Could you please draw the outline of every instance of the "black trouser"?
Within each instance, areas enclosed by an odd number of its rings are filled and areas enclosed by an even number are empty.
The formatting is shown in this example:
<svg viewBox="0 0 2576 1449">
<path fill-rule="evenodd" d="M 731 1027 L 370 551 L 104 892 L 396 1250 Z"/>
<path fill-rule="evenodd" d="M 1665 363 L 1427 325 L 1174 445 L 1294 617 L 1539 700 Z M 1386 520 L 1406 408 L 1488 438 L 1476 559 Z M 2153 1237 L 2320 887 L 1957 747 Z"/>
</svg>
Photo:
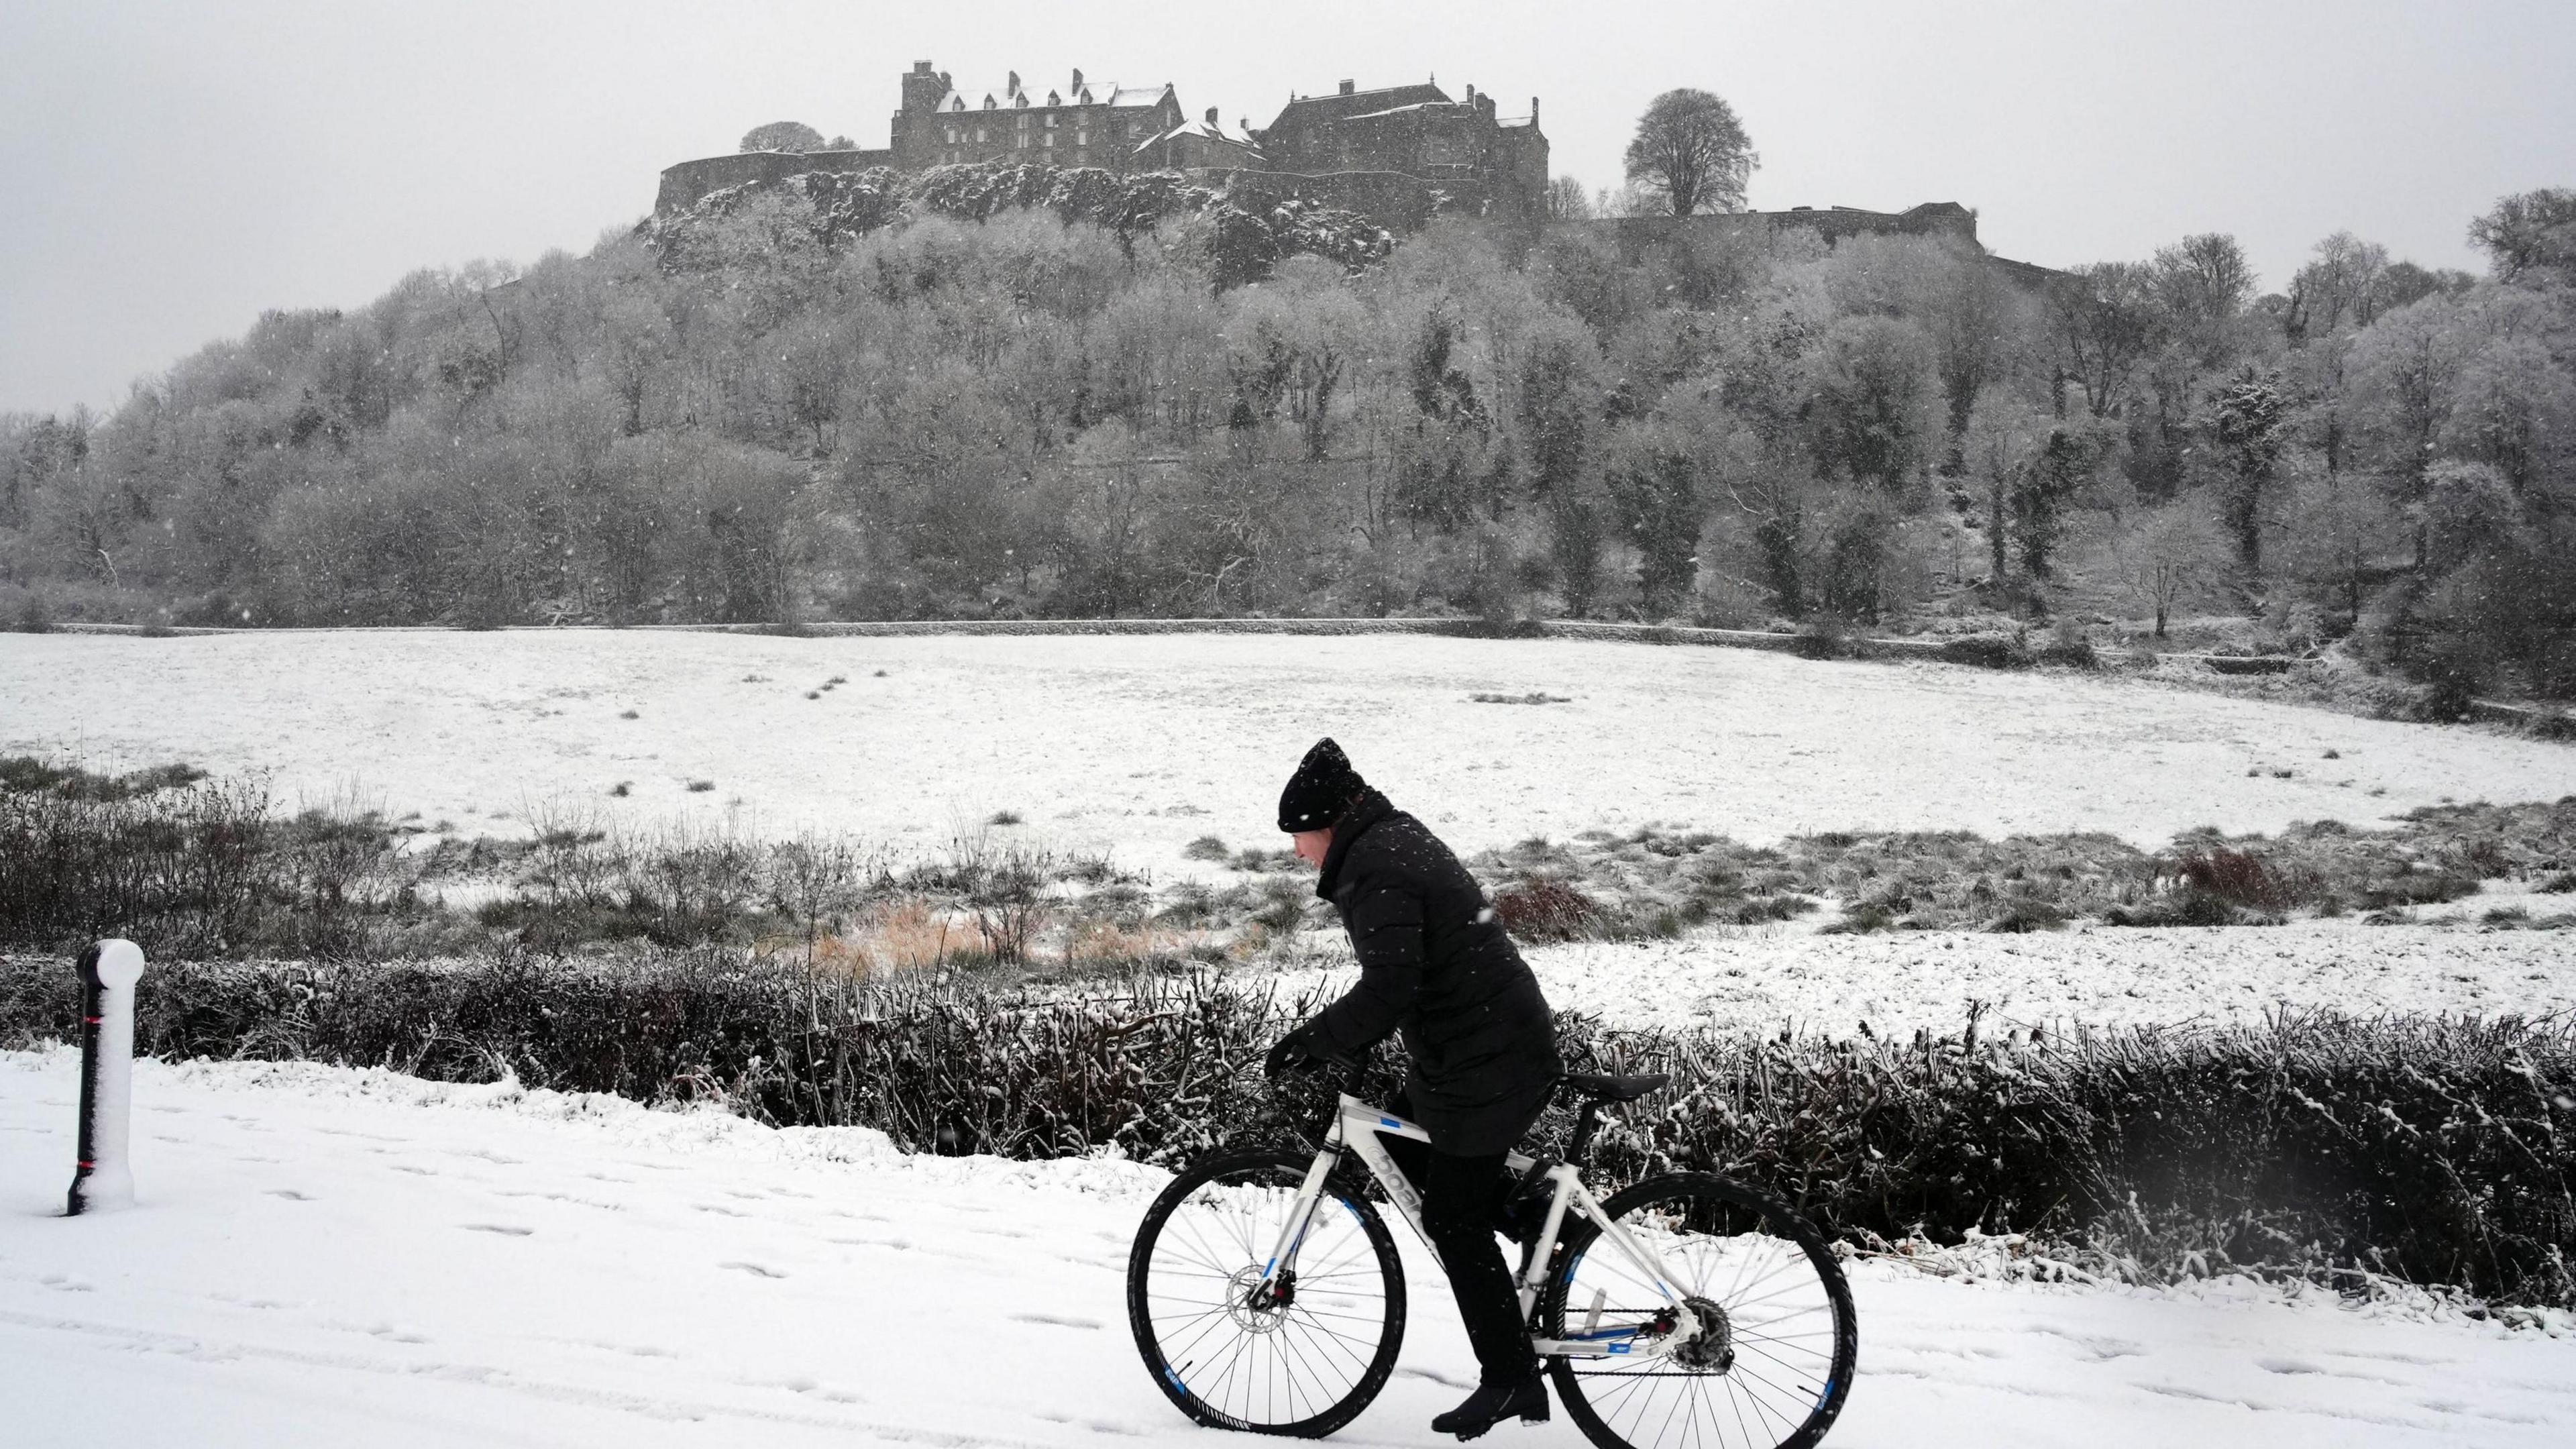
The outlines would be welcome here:
<svg viewBox="0 0 2576 1449">
<path fill-rule="evenodd" d="M 1531 1375 L 1535 1362 L 1511 1273 L 1495 1235 L 1495 1215 L 1510 1185 L 1504 1153 L 1470 1156 L 1447 1155 L 1409 1138 L 1381 1136 L 1381 1143 L 1422 1193 L 1423 1229 L 1441 1259 L 1485 1383 L 1516 1381 Z"/>
</svg>

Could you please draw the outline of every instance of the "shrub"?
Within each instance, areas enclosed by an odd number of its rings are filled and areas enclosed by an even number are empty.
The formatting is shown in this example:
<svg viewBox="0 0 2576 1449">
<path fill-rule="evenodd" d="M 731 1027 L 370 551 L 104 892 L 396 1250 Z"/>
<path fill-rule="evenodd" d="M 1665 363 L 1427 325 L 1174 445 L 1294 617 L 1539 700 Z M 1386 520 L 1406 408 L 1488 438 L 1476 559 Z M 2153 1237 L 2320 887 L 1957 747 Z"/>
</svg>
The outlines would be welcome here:
<svg viewBox="0 0 2576 1449">
<path fill-rule="evenodd" d="M 2257 854 L 2220 846 L 2205 850 L 2186 850 L 2176 862 L 2176 871 L 2194 889 L 2216 899 L 2238 905 L 2276 909 L 2292 904 L 2296 894 Z"/>
<path fill-rule="evenodd" d="M 2031 657 L 2013 638 L 1999 635 L 1973 635 L 1946 639 L 1939 645 L 1936 657 L 1944 662 L 1991 669 L 2009 669 L 2029 667 Z"/>
<path fill-rule="evenodd" d="M 1492 899 L 1492 907 L 1507 931 L 1518 940 L 1534 942 L 1577 940 L 1593 932 L 1606 918 L 1602 906 L 1574 886 L 1553 878 L 1530 879 L 1497 892 Z"/>
</svg>

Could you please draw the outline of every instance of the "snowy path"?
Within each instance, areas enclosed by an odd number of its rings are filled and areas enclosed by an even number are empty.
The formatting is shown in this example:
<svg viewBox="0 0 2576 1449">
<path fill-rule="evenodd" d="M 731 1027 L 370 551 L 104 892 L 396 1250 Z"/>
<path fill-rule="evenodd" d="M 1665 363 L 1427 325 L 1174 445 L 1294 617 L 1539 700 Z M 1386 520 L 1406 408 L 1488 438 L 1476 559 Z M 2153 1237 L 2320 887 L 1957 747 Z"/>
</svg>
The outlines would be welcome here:
<svg viewBox="0 0 2576 1449">
<path fill-rule="evenodd" d="M 54 1219 L 70 1157 L 76 1058 L 57 1052 L 0 1054 L 0 1437 L 13 1445 L 700 1445 L 1084 1446 L 1118 1438 L 1204 1446 L 1238 1442 L 1189 1427 L 1154 1393 L 1132 1351 L 1120 1302 L 1124 1245 L 1161 1174 L 1132 1165 L 903 1158 L 863 1131 L 771 1131 L 719 1116 L 304 1066 L 145 1064 L 138 1074 L 137 1169 L 144 1205 L 124 1215 Z M 1862 1373 L 1834 1446 L 2545 1445 L 2576 1436 L 2576 1343 L 2469 1324 L 2384 1319 L 2265 1295 L 2182 1297 L 1934 1282 L 1874 1264 L 1861 1273 Z M 1436 1446 L 1425 1421 L 1453 1400 L 1470 1364 L 1438 1283 L 1417 1276 L 1404 1368 L 1342 1443 Z M 1500 1430 L 1497 1445 L 1581 1445 L 1563 1416 L 1546 1430 Z"/>
<path fill-rule="evenodd" d="M 2576 748 L 2467 730 L 2399 724 L 2113 680 L 1938 666 L 1820 663 L 1760 652 L 1590 642 L 1262 636 L 809 639 L 681 633 L 411 631 L 378 633 L 293 632 L 174 638 L 0 634 L 0 752 L 43 751 L 118 769 L 183 760 L 220 772 L 268 768 L 289 801 L 357 794 L 470 834 L 519 832 L 529 809 L 569 804 L 644 823 L 734 811 L 747 828 L 786 834 L 810 825 L 926 845 L 1004 809 L 1059 843 L 1111 847 L 1120 863 L 1166 875 L 1193 870 L 1180 848 L 1201 834 L 1268 847 L 1279 781 L 1317 734 L 1335 733 L 1369 777 L 1465 849 L 1656 821 L 1760 842 L 1804 830 L 1960 828 L 1991 834 L 2101 829 L 2150 847 L 2193 825 L 2272 831 L 2298 818 L 2361 824 L 2439 800 L 2548 801 L 2576 791 Z M 1470 694 L 1538 691 L 1567 703 L 1474 704 Z"/>
</svg>

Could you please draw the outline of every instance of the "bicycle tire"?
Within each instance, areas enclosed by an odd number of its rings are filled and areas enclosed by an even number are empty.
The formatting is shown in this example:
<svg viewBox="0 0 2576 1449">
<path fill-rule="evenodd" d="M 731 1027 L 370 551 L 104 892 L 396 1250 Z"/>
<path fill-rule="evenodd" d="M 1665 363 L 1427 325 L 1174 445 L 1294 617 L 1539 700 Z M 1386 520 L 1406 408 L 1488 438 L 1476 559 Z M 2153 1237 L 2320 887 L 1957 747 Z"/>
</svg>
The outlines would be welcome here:
<svg viewBox="0 0 2576 1449">
<path fill-rule="evenodd" d="M 1394 1243 L 1376 1209 L 1337 1172 L 1327 1186 L 1299 1261 L 1320 1264 L 1322 1273 L 1302 1269 L 1297 1290 L 1312 1297 L 1277 1313 L 1272 1324 L 1233 1295 L 1256 1283 L 1312 1158 L 1279 1151 L 1247 1150 L 1207 1158 L 1180 1174 L 1150 1206 L 1131 1250 L 1127 1281 L 1128 1311 L 1137 1347 L 1157 1387 L 1191 1420 L 1205 1426 L 1294 1437 L 1320 1438 L 1346 1425 L 1371 1403 L 1392 1375 L 1406 1326 L 1405 1284 Z M 1338 1204 L 1349 1223 L 1325 1216 Z"/>
<path fill-rule="evenodd" d="M 1847 1400 L 1857 1356 L 1857 1326 L 1848 1283 L 1822 1234 L 1786 1200 L 1766 1190 L 1711 1174 L 1677 1173 L 1646 1179 L 1603 1202 L 1605 1216 L 1653 1238 L 1668 1267 L 1687 1280 L 1682 1295 L 1719 1306 L 1724 1330 L 1703 1330 L 1698 1353 L 1646 1360 L 1552 1358 L 1549 1367 L 1559 1400 L 1597 1449 L 1669 1449 L 1684 1443 L 1709 1449 L 1812 1449 L 1831 1427 Z M 1571 1231 L 1537 1312 L 1538 1337 L 1565 1339 L 1569 1306 L 1587 1318 L 1624 1273 L 1633 1284 L 1643 1282 L 1625 1263 L 1588 1257 L 1604 1235 L 1588 1218 Z M 1662 1408 L 1664 1390 L 1685 1381 L 1670 1408 Z M 1660 1207 L 1660 1217 L 1627 1220 Z M 1732 1274 L 1722 1291 L 1711 1279 Z"/>
</svg>

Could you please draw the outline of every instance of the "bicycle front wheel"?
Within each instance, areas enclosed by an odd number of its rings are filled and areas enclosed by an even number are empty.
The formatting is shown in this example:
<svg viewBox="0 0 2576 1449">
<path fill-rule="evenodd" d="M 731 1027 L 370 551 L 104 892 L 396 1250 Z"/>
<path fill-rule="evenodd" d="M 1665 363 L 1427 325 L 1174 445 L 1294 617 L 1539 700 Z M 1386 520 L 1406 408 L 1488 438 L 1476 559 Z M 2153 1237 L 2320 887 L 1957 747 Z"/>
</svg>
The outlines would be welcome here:
<svg viewBox="0 0 2576 1449">
<path fill-rule="evenodd" d="M 1844 1405 L 1856 1358 L 1856 1320 L 1846 1279 L 1817 1229 L 1783 1199 L 1763 1190 L 1708 1174 L 1671 1174 L 1641 1182 L 1604 1202 L 1604 1214 L 1671 1277 L 1659 1285 L 1591 1223 L 1568 1240 L 1564 1264 L 1539 1304 L 1539 1335 L 1552 1339 L 1587 1338 L 1618 1349 L 1596 1358 L 1557 1357 L 1550 1367 L 1559 1398 L 1590 1440 L 1601 1449 L 1804 1449 L 1821 1440 Z M 1689 1306 L 1700 1327 L 1686 1342 L 1671 1342 L 1677 1299 Z"/>
<path fill-rule="evenodd" d="M 1192 1420 L 1207 1426 L 1302 1437 L 1322 1437 L 1346 1425 L 1373 1400 L 1392 1374 L 1405 1327 L 1406 1291 L 1393 1242 L 1375 1208 L 1347 1185 L 1331 1180 L 1317 1200 L 1292 1263 L 1282 1266 L 1271 1294 L 1260 1291 L 1267 1267 L 1289 1221 L 1311 1160 L 1280 1152 L 1248 1151 L 1209 1159 L 1181 1174 L 1151 1205 L 1132 1249 L 1128 1272 L 1128 1308 L 1137 1345 L 1158 1387 Z"/>
</svg>

